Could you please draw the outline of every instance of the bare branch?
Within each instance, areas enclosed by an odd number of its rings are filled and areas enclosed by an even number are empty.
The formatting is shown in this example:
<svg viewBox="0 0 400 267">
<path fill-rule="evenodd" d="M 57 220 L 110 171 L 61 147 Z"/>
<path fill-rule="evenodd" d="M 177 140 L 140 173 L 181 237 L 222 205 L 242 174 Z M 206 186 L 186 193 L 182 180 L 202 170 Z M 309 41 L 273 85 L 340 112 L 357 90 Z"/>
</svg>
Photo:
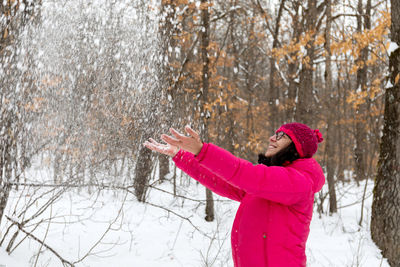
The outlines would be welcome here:
<svg viewBox="0 0 400 267">
<path fill-rule="evenodd" d="M 61 187 L 70 188 L 91 187 L 97 188 L 101 190 L 104 189 L 111 189 L 128 190 L 134 186 L 117 186 L 110 184 L 99 184 L 95 183 L 79 184 L 72 184 L 68 183 L 62 184 L 46 184 L 26 183 L 22 183 L 10 182 L 9 184 L 12 186 L 19 186 L 36 187 L 40 188 L 44 187 L 57 188 Z M 152 185 L 147 185 L 147 187 L 151 188 L 158 191 L 180 198 L 196 202 L 200 202 L 202 203 L 207 201 L 204 199 L 195 199 L 181 195 L 178 195 L 159 188 Z M 221 202 L 228 202 L 232 200 L 216 200 L 214 201 Z"/>
<path fill-rule="evenodd" d="M 18 226 L 19 230 L 20 230 L 31 238 L 39 243 L 50 251 L 58 258 L 59 258 L 63 265 L 66 266 L 74 267 L 74 264 L 65 259 L 58 253 L 52 248 L 43 241 L 31 233 L 25 230 L 22 225 L 18 222 L 14 220 L 6 215 L 5 216 L 6 218 L 13 223 Z"/>
<path fill-rule="evenodd" d="M 122 213 L 123 209 L 128 193 L 128 191 L 125 195 L 119 210 L 116 216 L 112 222 L 110 222 L 107 228 L 103 233 L 101 236 L 92 246 L 83 257 L 82 257 L 73 263 L 74 264 L 81 262 L 86 258 L 94 253 L 91 252 L 101 243 L 101 242 L 105 237 L 112 229 L 112 227 L 120 217 Z"/>
</svg>

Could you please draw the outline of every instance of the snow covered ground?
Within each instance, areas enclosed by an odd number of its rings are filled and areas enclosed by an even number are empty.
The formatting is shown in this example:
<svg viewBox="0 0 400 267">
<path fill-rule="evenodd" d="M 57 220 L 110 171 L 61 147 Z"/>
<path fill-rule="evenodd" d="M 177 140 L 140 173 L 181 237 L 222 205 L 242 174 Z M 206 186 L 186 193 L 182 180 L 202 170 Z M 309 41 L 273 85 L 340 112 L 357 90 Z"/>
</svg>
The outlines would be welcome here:
<svg viewBox="0 0 400 267">
<path fill-rule="evenodd" d="M 209 223 L 204 220 L 204 203 L 188 199 L 176 198 L 169 194 L 153 189 L 149 193 L 148 202 L 155 205 L 138 203 L 131 193 L 121 190 L 116 191 L 108 190 L 89 194 L 86 189 L 79 192 L 75 189 L 66 193 L 44 213 L 33 221 L 45 220 L 32 232 L 35 236 L 43 240 L 63 258 L 72 263 L 80 260 L 75 266 L 120 266 L 146 267 L 193 266 L 233 266 L 230 249 L 230 230 L 238 203 L 215 196 L 216 221 Z M 337 266 L 388 267 L 386 259 L 382 259 L 379 249 L 372 242 L 369 229 L 371 209 L 373 183 L 369 182 L 362 226 L 358 228 L 358 223 L 361 213 L 361 202 L 363 186 L 358 187 L 354 184 L 348 184 L 338 189 L 339 213 L 332 216 L 325 215 L 319 216 L 315 209 L 307 248 L 308 266 L 312 267 Z M 9 256 L 5 251 L 6 244 L 0 247 L 0 266 L 14 267 L 35 266 L 62 266 L 61 261 L 47 249 L 31 238 L 27 238 Z M 8 205 L 8 215 L 18 205 L 17 211 L 28 203 L 35 203 L 29 210 L 33 214 L 53 193 L 47 195 L 35 201 L 28 201 L 33 192 L 13 192 Z M 192 199 L 205 200 L 205 188 L 184 177 L 179 183 L 178 194 Z M 169 181 L 156 186 L 172 193 L 172 185 Z M 4 218 L 0 230 L 2 235 L 9 224 L 5 225 Z M 28 223 L 26 229 L 33 230 L 34 224 Z M 17 241 L 25 236 L 21 233 Z M 327 185 L 322 189 L 327 193 Z M 13 218 L 18 219 L 18 211 Z"/>
</svg>

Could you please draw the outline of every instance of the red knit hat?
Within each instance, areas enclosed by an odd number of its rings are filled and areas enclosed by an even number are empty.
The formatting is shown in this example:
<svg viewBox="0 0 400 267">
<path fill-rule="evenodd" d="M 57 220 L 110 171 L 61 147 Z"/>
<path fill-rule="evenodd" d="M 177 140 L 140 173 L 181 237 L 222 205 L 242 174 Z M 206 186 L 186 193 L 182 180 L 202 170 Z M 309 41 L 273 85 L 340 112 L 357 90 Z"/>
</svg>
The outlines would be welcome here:
<svg viewBox="0 0 400 267">
<path fill-rule="evenodd" d="M 276 132 L 282 131 L 286 134 L 291 138 L 295 145 L 296 149 L 300 156 L 300 158 L 309 158 L 313 156 L 316 152 L 318 147 L 318 143 L 320 143 L 324 140 L 321 134 L 318 129 L 313 130 L 306 125 L 301 123 L 294 122 L 282 125 Z"/>
</svg>

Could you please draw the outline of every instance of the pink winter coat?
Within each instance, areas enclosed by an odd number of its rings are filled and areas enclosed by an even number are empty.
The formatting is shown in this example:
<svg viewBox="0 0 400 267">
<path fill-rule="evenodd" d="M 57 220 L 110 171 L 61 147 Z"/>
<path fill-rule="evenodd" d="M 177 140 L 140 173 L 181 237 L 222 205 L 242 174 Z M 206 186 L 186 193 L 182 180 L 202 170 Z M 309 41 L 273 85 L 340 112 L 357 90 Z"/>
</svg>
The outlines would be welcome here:
<svg viewBox="0 0 400 267">
<path fill-rule="evenodd" d="M 217 194 L 241 202 L 233 224 L 231 235 L 233 262 L 235 267 L 306 267 L 305 249 L 313 210 L 314 194 L 320 190 L 325 182 L 325 178 L 321 167 L 313 158 L 299 159 L 284 167 L 269 167 L 261 164 L 256 165 L 235 156 L 223 149 L 210 143 L 204 143 L 202 151 L 196 156 L 181 149 L 173 159 L 176 166 Z"/>
</svg>

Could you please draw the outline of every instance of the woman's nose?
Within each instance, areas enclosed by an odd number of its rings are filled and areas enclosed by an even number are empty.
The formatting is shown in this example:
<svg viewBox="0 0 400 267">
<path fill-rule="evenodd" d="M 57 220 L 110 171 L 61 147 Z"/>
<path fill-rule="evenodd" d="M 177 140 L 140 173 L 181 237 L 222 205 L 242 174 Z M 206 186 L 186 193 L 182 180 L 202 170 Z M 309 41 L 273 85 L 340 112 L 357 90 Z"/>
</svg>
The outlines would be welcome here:
<svg viewBox="0 0 400 267">
<path fill-rule="evenodd" d="M 276 137 L 277 136 L 273 135 L 271 137 L 270 135 L 269 141 L 277 142 L 276 141 Z"/>
</svg>

